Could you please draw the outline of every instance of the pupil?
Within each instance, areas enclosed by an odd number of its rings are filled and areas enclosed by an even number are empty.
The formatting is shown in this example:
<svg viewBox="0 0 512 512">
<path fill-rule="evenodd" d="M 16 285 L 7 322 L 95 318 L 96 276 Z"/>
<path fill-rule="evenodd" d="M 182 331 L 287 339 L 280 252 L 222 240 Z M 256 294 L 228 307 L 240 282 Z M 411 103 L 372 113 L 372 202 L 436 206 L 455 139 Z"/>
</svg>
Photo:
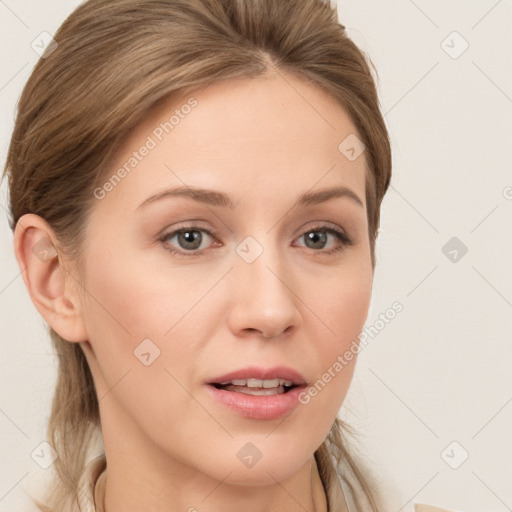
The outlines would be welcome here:
<svg viewBox="0 0 512 512">
<path fill-rule="evenodd" d="M 320 239 L 320 246 L 324 245 L 326 241 L 326 233 L 317 231 L 313 231 L 315 232 L 311 232 L 307 235 L 308 239 L 308 240 L 313 242 L 313 244 L 317 244 Z"/>
<path fill-rule="evenodd" d="M 201 236 L 199 232 L 197 231 L 185 231 L 180 234 L 180 241 L 184 241 L 184 246 L 185 248 L 194 249 L 199 247 L 200 245 L 201 240 Z M 192 244 L 192 247 L 189 247 L 188 244 Z M 197 244 L 197 241 L 199 241 L 199 244 Z"/>
</svg>

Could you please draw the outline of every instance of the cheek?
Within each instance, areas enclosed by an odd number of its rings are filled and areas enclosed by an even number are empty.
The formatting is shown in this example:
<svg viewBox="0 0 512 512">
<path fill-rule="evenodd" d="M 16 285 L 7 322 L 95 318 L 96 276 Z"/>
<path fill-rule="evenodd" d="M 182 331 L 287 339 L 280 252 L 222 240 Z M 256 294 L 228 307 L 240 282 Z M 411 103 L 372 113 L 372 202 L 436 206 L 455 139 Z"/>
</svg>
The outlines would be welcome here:
<svg viewBox="0 0 512 512">
<path fill-rule="evenodd" d="M 116 253 L 110 252 L 103 257 L 97 251 L 88 259 L 88 271 L 85 286 L 88 292 L 87 310 L 89 314 L 89 325 L 102 324 L 102 333 L 106 328 L 133 340 L 148 338 L 162 339 L 195 304 L 203 292 L 198 275 L 190 270 L 176 268 L 170 276 L 170 269 L 159 269 L 147 264 L 142 258 L 139 262 L 134 258 L 127 258 L 121 250 Z"/>
<path fill-rule="evenodd" d="M 323 327 L 321 331 L 324 335 L 320 339 L 323 354 L 329 358 L 338 353 L 345 350 L 360 333 L 366 320 L 370 304 L 372 289 L 372 276 L 371 267 L 362 263 L 354 265 L 346 265 L 338 272 L 324 278 L 318 283 L 317 292 L 311 295 L 308 299 L 312 305 L 312 313 L 318 317 Z"/>
<path fill-rule="evenodd" d="M 128 260 L 118 266 L 112 262 L 124 260 L 120 255 L 109 254 L 103 261 L 93 256 L 89 261 L 89 269 L 86 280 L 87 297 L 84 312 L 90 342 L 96 355 L 93 364 L 98 396 L 103 398 L 104 414 L 118 416 L 112 419 L 113 423 L 124 417 L 129 417 L 130 421 L 124 424 L 136 425 L 144 431 L 147 437 L 157 439 L 160 431 L 173 430 L 173 439 L 186 436 L 186 425 L 176 421 L 176 410 L 185 417 L 197 417 L 203 422 L 207 420 L 204 412 L 185 390 L 191 389 L 200 341 L 200 325 L 187 314 L 201 295 L 195 287 L 184 286 L 192 280 L 188 274 L 173 273 L 173 278 L 165 280 L 159 272 L 140 271 L 141 265 L 130 265 Z M 155 421 L 156 410 L 159 417 Z"/>
<path fill-rule="evenodd" d="M 315 377 L 314 385 L 309 387 L 303 402 L 312 406 L 318 413 L 316 417 L 330 425 L 339 410 L 348 391 L 354 370 L 359 350 L 359 336 L 365 324 L 370 303 L 372 287 L 372 272 L 368 267 L 355 265 L 349 271 L 348 267 L 336 278 L 324 283 L 321 293 L 311 299 L 315 307 L 314 313 L 322 321 L 313 323 L 318 327 L 311 337 L 315 342 L 319 370 Z"/>
<path fill-rule="evenodd" d="M 207 296 L 203 301 L 199 300 L 211 289 L 211 282 L 191 267 L 171 271 L 144 265 L 134 259 L 125 258 L 121 250 L 117 253 L 109 252 L 107 256 L 102 256 L 100 251 L 91 251 L 85 285 L 87 291 L 84 315 L 90 342 L 96 354 L 96 362 L 107 390 L 128 372 L 132 381 L 143 369 L 138 386 L 148 390 L 173 388 L 172 380 L 166 370 L 172 373 L 182 385 L 190 388 L 198 355 L 209 328 L 216 323 L 215 310 Z"/>
</svg>

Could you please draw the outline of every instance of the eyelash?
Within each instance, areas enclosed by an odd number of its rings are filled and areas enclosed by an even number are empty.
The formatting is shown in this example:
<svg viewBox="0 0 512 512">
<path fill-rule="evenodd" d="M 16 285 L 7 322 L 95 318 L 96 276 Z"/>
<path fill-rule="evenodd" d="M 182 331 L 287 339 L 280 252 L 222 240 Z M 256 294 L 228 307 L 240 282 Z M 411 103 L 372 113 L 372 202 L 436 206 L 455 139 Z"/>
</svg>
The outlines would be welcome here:
<svg viewBox="0 0 512 512">
<path fill-rule="evenodd" d="M 158 239 L 162 244 L 165 250 L 169 251 L 170 253 L 179 257 L 197 257 L 202 255 L 209 251 L 209 249 L 205 249 L 200 251 L 181 251 L 171 247 L 165 242 L 169 239 L 178 234 L 190 231 L 198 231 L 207 233 L 211 237 L 215 239 L 217 238 L 217 234 L 204 228 L 197 226 L 186 226 L 164 234 L 160 237 Z M 333 234 L 341 244 L 329 250 L 317 250 L 311 249 L 314 253 L 318 253 L 320 255 L 332 255 L 341 252 L 347 247 L 354 245 L 354 240 L 345 233 L 336 229 L 324 225 L 320 225 L 309 229 L 301 234 L 300 237 L 312 232 L 319 232 Z"/>
</svg>

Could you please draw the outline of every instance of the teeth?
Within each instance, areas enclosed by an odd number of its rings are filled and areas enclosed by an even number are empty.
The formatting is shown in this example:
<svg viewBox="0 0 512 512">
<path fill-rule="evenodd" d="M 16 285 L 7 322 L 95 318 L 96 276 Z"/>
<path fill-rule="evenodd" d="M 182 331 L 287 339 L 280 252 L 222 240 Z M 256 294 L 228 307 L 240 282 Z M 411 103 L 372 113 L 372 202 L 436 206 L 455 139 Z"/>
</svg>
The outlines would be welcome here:
<svg viewBox="0 0 512 512">
<path fill-rule="evenodd" d="M 283 387 L 269 389 L 259 388 L 251 388 L 247 387 L 243 388 L 243 387 L 236 389 L 230 389 L 231 387 L 226 388 L 231 391 L 237 391 L 246 394 L 258 396 L 264 395 L 266 396 L 270 395 L 281 394 L 285 392 Z"/>
<path fill-rule="evenodd" d="M 271 379 L 263 380 L 250 378 L 248 379 L 235 379 L 231 381 L 222 382 L 221 385 L 226 385 L 231 384 L 237 386 L 245 386 L 249 388 L 276 388 L 281 386 L 285 386 L 289 387 L 293 385 L 292 381 L 281 379 Z"/>
</svg>

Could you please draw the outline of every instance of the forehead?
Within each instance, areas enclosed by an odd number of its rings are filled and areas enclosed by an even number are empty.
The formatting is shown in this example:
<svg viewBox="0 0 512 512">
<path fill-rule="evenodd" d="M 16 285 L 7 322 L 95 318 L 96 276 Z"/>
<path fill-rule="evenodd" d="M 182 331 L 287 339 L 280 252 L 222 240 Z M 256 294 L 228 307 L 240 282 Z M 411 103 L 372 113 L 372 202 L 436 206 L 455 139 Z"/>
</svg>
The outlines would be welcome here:
<svg viewBox="0 0 512 512">
<path fill-rule="evenodd" d="M 332 152 L 337 146 L 336 142 L 357 131 L 346 110 L 331 96 L 316 86 L 290 74 L 271 72 L 255 78 L 230 79 L 210 84 L 206 89 L 197 91 L 193 96 L 198 105 L 171 131 L 185 143 L 200 150 L 208 143 L 210 152 L 215 145 L 232 151 L 241 150 L 248 152 L 259 149 L 263 146 L 266 151 L 284 155 L 284 147 L 298 141 L 305 154 L 310 149 Z M 138 128 L 139 134 L 144 134 L 154 126 L 169 119 L 169 113 L 180 109 L 192 95 L 187 95 L 171 103 L 163 101 Z M 236 147 L 235 142 L 244 143 L 244 147 Z"/>
<path fill-rule="evenodd" d="M 273 72 L 257 78 L 231 79 L 213 83 L 207 87 L 177 99 L 160 101 L 145 118 L 130 134 L 120 148 L 109 170 L 109 176 L 124 166 L 126 175 L 107 197 L 109 203 L 122 201 L 127 209 L 134 210 L 134 202 L 169 186 L 197 186 L 224 190 L 236 198 L 241 190 L 270 193 L 278 189 L 282 195 L 297 195 L 315 186 L 323 187 L 342 184 L 357 190 L 360 196 L 364 195 L 364 178 L 365 170 L 364 153 L 357 159 L 349 159 L 340 149 L 342 142 L 358 136 L 356 128 L 345 109 L 332 97 L 315 86 L 289 74 Z M 133 155 L 145 146 L 152 146 L 142 159 Z"/>
</svg>

